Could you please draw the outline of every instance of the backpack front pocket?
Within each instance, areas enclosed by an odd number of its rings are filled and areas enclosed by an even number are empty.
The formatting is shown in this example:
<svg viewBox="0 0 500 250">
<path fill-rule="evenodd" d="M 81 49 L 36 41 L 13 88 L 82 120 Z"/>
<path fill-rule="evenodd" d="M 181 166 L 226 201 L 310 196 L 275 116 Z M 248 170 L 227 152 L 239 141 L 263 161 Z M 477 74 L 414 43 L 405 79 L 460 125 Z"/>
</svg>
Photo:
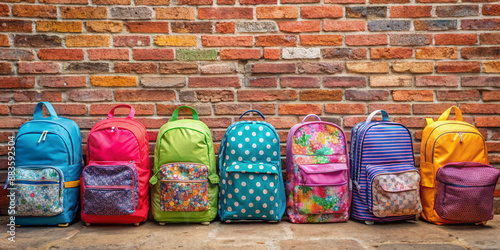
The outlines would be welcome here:
<svg viewBox="0 0 500 250">
<path fill-rule="evenodd" d="M 208 167 L 202 164 L 194 163 L 168 163 L 160 167 L 161 177 L 161 192 L 160 203 L 162 211 L 180 211 L 191 212 L 204 211 L 209 209 L 208 180 Z"/>
<path fill-rule="evenodd" d="M 16 167 L 13 185 L 16 194 L 15 198 L 16 212 L 16 216 L 56 216 L 64 211 L 63 203 L 64 177 L 62 172 L 59 168 L 46 166 L 23 166 L 21 167 Z"/>
<path fill-rule="evenodd" d="M 222 180 L 222 184 L 226 187 L 221 191 L 224 198 L 223 203 L 225 207 L 225 211 L 226 217 L 230 217 L 242 219 L 254 219 L 279 220 L 278 216 L 279 196 L 278 188 L 279 186 L 278 174 L 280 170 L 277 165 L 261 163 L 253 163 L 233 162 L 230 166 L 226 168 L 226 178 Z"/>
<path fill-rule="evenodd" d="M 108 165 L 89 165 L 83 169 L 82 177 L 84 186 L 83 197 L 83 213 L 91 215 L 126 215 L 133 214 L 137 208 L 139 202 L 138 197 L 139 193 L 138 186 L 138 176 L 134 165 L 127 163 L 117 163 Z"/>
<path fill-rule="evenodd" d="M 299 184 L 295 186 L 295 191 L 297 202 L 297 209 L 300 214 L 321 214 L 342 213 L 348 210 L 349 204 L 348 177 L 348 169 L 346 163 L 332 163 L 328 164 L 297 165 L 300 173 L 298 177 Z"/>
<path fill-rule="evenodd" d="M 442 218 L 449 220 L 453 220 L 469 222 L 474 222 L 490 220 L 493 218 L 493 197 L 496 184 L 500 174 L 500 171 L 488 165 L 474 162 L 462 162 L 460 163 L 449 163 L 438 169 L 436 176 L 437 184 L 437 191 L 434 208 L 438 215 Z"/>
<path fill-rule="evenodd" d="M 390 164 L 383 165 L 368 165 L 366 168 L 368 179 L 367 201 L 371 212 L 377 217 L 414 215 L 420 213 L 422 209 L 420 199 L 419 188 L 420 176 L 417 170 L 412 165 Z"/>
</svg>

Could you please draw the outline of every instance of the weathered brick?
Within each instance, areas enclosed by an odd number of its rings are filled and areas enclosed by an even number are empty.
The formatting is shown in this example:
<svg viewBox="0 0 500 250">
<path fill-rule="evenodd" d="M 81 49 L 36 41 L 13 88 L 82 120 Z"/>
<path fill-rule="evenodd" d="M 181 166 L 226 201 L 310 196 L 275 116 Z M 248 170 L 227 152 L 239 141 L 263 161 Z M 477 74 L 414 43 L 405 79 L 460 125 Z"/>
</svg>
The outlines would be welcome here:
<svg viewBox="0 0 500 250">
<path fill-rule="evenodd" d="M 173 87 L 177 88 L 178 87 L 182 87 L 186 86 L 186 77 L 181 76 L 175 77 L 141 77 L 140 81 L 142 86 L 147 87 Z"/>
<path fill-rule="evenodd" d="M 253 60 L 251 59 L 257 60 L 261 58 L 261 53 L 262 53 L 260 49 L 221 49 L 220 52 L 220 58 L 223 60 Z"/>
<path fill-rule="evenodd" d="M 450 107 L 456 104 L 452 103 L 437 103 L 435 104 L 413 104 L 413 113 L 416 114 L 441 114 Z"/>
<path fill-rule="evenodd" d="M 345 91 L 345 98 L 346 100 L 355 101 L 385 101 L 387 100 L 389 96 L 389 92 L 384 90 L 361 90 L 349 89 Z"/>
<path fill-rule="evenodd" d="M 29 61 L 34 60 L 34 53 L 32 50 L 18 49 L 0 49 L 0 60 L 20 61 Z"/>
<path fill-rule="evenodd" d="M 241 86 L 240 79 L 239 77 L 197 77 L 192 76 L 194 77 L 189 77 L 188 84 L 188 86 L 193 88 L 208 87 L 239 87 Z"/>
<path fill-rule="evenodd" d="M 160 63 L 160 73 L 173 74 L 194 74 L 198 73 L 198 65 L 195 63 Z"/>
<path fill-rule="evenodd" d="M 343 17 L 343 8 L 339 6 L 302 6 L 300 9 L 301 17 L 304 18 L 312 19 L 323 18 L 339 18 Z"/>
<path fill-rule="evenodd" d="M 319 48 L 283 48 L 282 51 L 282 58 L 285 59 L 309 59 L 320 58 L 321 53 Z"/>
<path fill-rule="evenodd" d="M 462 47 L 461 52 L 462 58 L 467 59 L 495 59 L 500 58 L 500 47 Z"/>
<path fill-rule="evenodd" d="M 34 76 L 25 76 L 23 77 L 0 77 L 0 88 L 8 89 L 13 88 L 21 88 L 25 89 L 30 88 L 34 88 L 36 79 Z"/>
<path fill-rule="evenodd" d="M 331 62 L 301 62 L 297 64 L 298 73 L 303 74 L 332 74 L 339 73 L 343 72 L 344 68 L 344 64 L 343 63 Z"/>
<path fill-rule="evenodd" d="M 419 87 L 454 87 L 458 86 L 458 76 L 416 76 L 416 86 Z"/>
<path fill-rule="evenodd" d="M 246 104 L 232 103 L 228 104 L 224 103 L 225 104 L 218 104 L 214 105 L 214 113 L 217 115 L 239 115 L 248 110 L 251 109 L 251 104 Z"/>
<path fill-rule="evenodd" d="M 421 48 L 416 48 L 415 55 L 416 59 L 457 59 L 458 57 L 458 48 L 454 47 L 419 47 Z"/>
<path fill-rule="evenodd" d="M 439 90 L 437 91 L 436 92 L 436 96 L 438 101 L 476 101 L 480 99 L 480 94 L 478 90 L 463 90 L 465 91 L 459 90 Z"/>
<path fill-rule="evenodd" d="M 461 79 L 462 86 L 469 87 L 500 87 L 500 76 L 463 76 Z"/>
<path fill-rule="evenodd" d="M 321 114 L 322 112 L 322 105 L 320 104 L 279 104 L 278 107 L 278 114 L 283 115 L 298 115 L 317 114 Z"/>
<path fill-rule="evenodd" d="M 370 51 L 370 58 L 373 59 L 398 59 L 411 58 L 413 54 L 413 49 L 411 48 L 399 48 L 395 47 L 397 48 L 371 48 Z"/>
<path fill-rule="evenodd" d="M 431 14 L 432 6 L 428 5 L 430 6 L 391 6 L 390 9 L 390 17 L 401 18 L 416 18 L 427 17 L 431 17 Z"/>
<path fill-rule="evenodd" d="M 235 64 L 223 63 L 220 63 L 216 64 L 210 64 L 201 66 L 200 69 L 202 74 L 233 74 L 237 72 L 237 67 Z"/>
<path fill-rule="evenodd" d="M 460 5 L 448 6 L 444 5 L 446 6 L 436 6 L 436 15 L 439 17 L 457 17 L 474 16 L 478 15 L 478 6 L 476 5 Z"/>
<path fill-rule="evenodd" d="M 65 19 L 106 19 L 107 17 L 107 8 L 105 7 L 61 7 L 60 9 L 61 13 L 61 17 Z"/>
<path fill-rule="evenodd" d="M 30 17 L 51 18 L 57 18 L 57 8 L 56 6 L 46 5 L 13 5 L 12 8 L 12 12 L 13 16 L 22 17 Z"/>
<path fill-rule="evenodd" d="M 364 77 L 352 76 L 336 76 L 332 77 L 324 77 L 324 79 L 323 86 L 328 88 L 329 87 L 336 88 L 340 87 L 341 88 L 362 87 L 366 87 L 366 78 Z"/>
<path fill-rule="evenodd" d="M 74 90 L 70 90 L 67 92 L 69 100 L 77 102 L 89 102 L 108 101 L 112 101 L 113 99 L 113 94 L 112 90 L 90 90 L 80 89 L 76 89 Z"/>
<path fill-rule="evenodd" d="M 383 34 L 375 34 L 371 35 L 346 35 L 345 37 L 345 41 L 346 45 L 355 46 L 367 46 L 384 45 L 388 44 L 388 40 L 387 35 Z"/>
<path fill-rule="evenodd" d="M 91 83 L 93 86 L 112 87 L 124 87 L 131 86 L 129 87 L 137 86 L 137 77 L 129 76 L 91 76 Z"/>
<path fill-rule="evenodd" d="M 91 104 L 89 113 L 91 114 L 89 115 L 107 115 L 109 112 L 116 104 L 112 103 L 113 104 Z M 148 115 L 154 115 L 155 111 L 155 105 L 153 104 L 132 104 L 134 105 L 130 105 L 135 109 L 135 116 Z M 118 116 L 128 116 L 128 115 L 130 111 L 127 109 L 116 109 L 114 114 Z M 154 139 L 155 141 L 157 137 L 155 135 Z"/>
<path fill-rule="evenodd" d="M 175 109 L 176 109 L 182 105 L 159 104 L 157 106 L 157 111 L 158 115 L 166 115 L 171 116 Z M 211 105 L 209 104 L 197 104 L 191 105 L 192 104 L 188 105 L 195 109 L 200 116 L 211 115 L 212 113 Z M 183 108 L 179 110 L 179 115 L 182 116 L 192 117 L 191 109 Z M 154 106 L 153 108 L 153 114 L 154 112 Z"/>
<path fill-rule="evenodd" d="M 482 100 L 485 101 L 499 101 L 500 99 L 500 91 L 498 90 L 483 90 L 482 93 Z"/>
<path fill-rule="evenodd" d="M 238 101 L 252 101 L 256 102 L 271 101 L 287 101 L 296 100 L 298 96 L 296 90 L 238 90 Z"/>
<path fill-rule="evenodd" d="M 377 4 L 384 3 L 395 4 L 399 4 L 410 3 L 410 0 L 369 0 L 370 4 Z"/>
<path fill-rule="evenodd" d="M 320 0 L 281 0 L 280 3 L 285 4 L 283 3 L 294 4 L 311 3 L 320 3 Z M 277 1 L 278 0 L 274 0 L 276 4 Z"/>
<path fill-rule="evenodd" d="M 375 18 L 386 17 L 387 13 L 387 7 L 383 6 L 369 7 L 361 6 L 357 6 L 355 7 L 346 7 L 346 17 L 351 18 Z"/>
<path fill-rule="evenodd" d="M 92 0 L 92 4 L 99 5 L 127 5 L 131 4 L 131 0 Z"/>
<path fill-rule="evenodd" d="M 292 88 L 319 88 L 320 86 L 320 81 L 321 81 L 319 77 L 306 77 L 289 76 L 285 77 L 280 77 L 280 86 L 283 88 L 289 87 Z"/>
<path fill-rule="evenodd" d="M 7 34 L 0 34 L 0 46 L 3 47 L 8 47 L 10 46 L 9 37 Z M 23 46 L 18 46 L 21 47 Z"/>
<path fill-rule="evenodd" d="M 117 47 L 128 47 L 145 46 L 149 46 L 150 44 L 150 37 L 148 36 L 113 36 L 113 45 Z"/>
<path fill-rule="evenodd" d="M 277 77 L 250 77 L 248 78 L 247 79 L 247 86 L 250 87 L 276 87 L 277 85 Z"/>
<path fill-rule="evenodd" d="M 325 113 L 338 114 L 365 114 L 366 112 L 366 108 L 365 104 L 356 103 L 354 104 L 348 104 L 332 103 L 329 103 L 325 104 Z"/>
<path fill-rule="evenodd" d="M 196 36 L 189 36 L 169 35 L 163 35 L 161 36 L 155 36 L 154 39 L 154 44 L 158 46 L 180 46 L 184 47 L 191 46 L 196 46 L 197 44 Z"/>
<path fill-rule="evenodd" d="M 74 63 L 65 64 L 64 67 L 64 71 L 70 73 L 105 73 L 109 72 L 109 63 L 99 62 L 72 62 Z"/>
<path fill-rule="evenodd" d="M 480 40 L 481 44 L 500 44 L 500 33 L 484 33 L 480 34 Z"/>
<path fill-rule="evenodd" d="M 264 7 L 257 7 L 256 12 L 258 20 L 259 19 L 289 19 L 289 18 L 293 19 L 298 18 L 298 7 L 292 6 L 266 6 Z"/>
<path fill-rule="evenodd" d="M 465 30 L 500 30 L 500 18 L 498 19 L 462 19 L 461 22 L 461 28 Z"/>
<path fill-rule="evenodd" d="M 15 19 L 17 20 L 0 19 L 0 31 L 3 32 L 32 32 L 32 21 L 25 20 L 21 20 Z"/>
<path fill-rule="evenodd" d="M 394 90 L 392 94 L 393 96 L 393 100 L 396 101 L 407 101 L 426 102 L 432 102 L 434 99 L 434 95 L 432 90 Z"/>
<path fill-rule="evenodd" d="M 212 33 L 212 22 L 172 22 L 171 25 L 172 32 L 177 33 Z"/>
<path fill-rule="evenodd" d="M 74 33 L 78 33 L 82 32 L 82 26 L 83 28 L 82 22 L 57 21 L 37 21 L 36 24 L 36 30 L 39 32 L 49 32 Z"/>
<path fill-rule="evenodd" d="M 106 33 L 121 33 L 123 30 L 123 23 L 119 22 L 111 21 L 89 21 L 87 22 L 86 23 L 86 27 L 87 31 L 91 32 Z"/>
<path fill-rule="evenodd" d="M 233 22 L 217 22 L 215 25 L 216 34 L 217 33 L 235 33 L 235 23 Z"/>
<path fill-rule="evenodd" d="M 68 35 L 67 37 L 66 35 L 65 43 L 67 47 L 108 47 L 110 44 L 110 36 L 104 35 Z"/>
<path fill-rule="evenodd" d="M 321 28 L 321 21 L 317 20 L 319 21 L 288 21 L 280 22 L 278 23 L 280 31 L 285 32 L 297 33 L 306 32 L 319 32 Z"/>
<path fill-rule="evenodd" d="M 392 70 L 393 72 L 402 73 L 432 73 L 434 68 L 434 66 L 432 62 L 394 62 L 392 65 Z"/>
<path fill-rule="evenodd" d="M 498 104 L 489 104 L 469 103 L 461 103 L 460 108 L 463 113 L 472 114 L 500 114 L 500 105 Z"/>
<path fill-rule="evenodd" d="M 416 31 L 438 31 L 453 30 L 457 29 L 457 20 L 416 20 L 418 21 L 414 21 L 414 27 Z"/>
<path fill-rule="evenodd" d="M 155 63 L 138 63 L 122 62 L 118 62 L 114 64 L 114 72 L 119 73 L 135 73 L 139 74 L 150 73 L 156 73 L 158 70 L 158 65 Z"/>
<path fill-rule="evenodd" d="M 340 31 L 344 32 L 351 31 L 362 31 L 366 30 L 366 22 L 364 21 L 354 20 L 330 20 L 326 19 L 324 20 L 323 21 L 323 30 L 326 31 Z"/>
<path fill-rule="evenodd" d="M 387 62 L 347 62 L 346 64 L 346 68 L 348 72 L 359 73 L 389 73 L 389 63 Z"/>
<path fill-rule="evenodd" d="M 126 49 L 87 49 L 88 57 L 91 60 L 128 60 L 129 58 L 129 51 Z"/>
<path fill-rule="evenodd" d="M 169 31 L 169 26 L 168 22 L 127 22 L 126 25 L 127 31 L 131 33 L 168 33 Z"/>
<path fill-rule="evenodd" d="M 348 4 L 365 3 L 365 0 L 326 0 L 323 2 L 327 3 L 338 4 Z"/>
<path fill-rule="evenodd" d="M 89 0 L 39 0 L 40 3 L 57 4 L 88 4 L 89 2 Z M 34 2 L 34 1 L 35 0 L 31 1 Z"/>
<path fill-rule="evenodd" d="M 220 5 L 234 5 L 236 2 L 236 0 L 217 0 L 217 4 Z"/>
<path fill-rule="evenodd" d="M 123 101 L 130 102 L 139 101 L 137 102 L 146 101 L 172 101 L 176 99 L 176 95 L 175 91 L 171 90 L 115 90 L 114 93 L 116 101 Z"/>
<path fill-rule="evenodd" d="M 193 61 L 204 60 L 216 60 L 217 58 L 217 52 L 215 49 L 201 50 L 200 50 L 199 50 L 178 49 L 177 51 L 176 49 L 176 54 L 177 60 L 189 60 Z"/>
<path fill-rule="evenodd" d="M 394 104 L 376 103 L 372 103 L 370 104 L 369 105 L 368 112 L 370 113 L 377 110 L 384 110 L 391 114 L 411 114 L 411 104 Z"/>
<path fill-rule="evenodd" d="M 47 47 L 61 47 L 62 45 L 62 38 L 58 36 L 42 35 L 32 35 L 16 34 L 14 38 L 14 45 L 17 47 L 36 47 L 40 48 Z"/>
<path fill-rule="evenodd" d="M 435 37 L 435 44 L 438 45 L 472 45 L 476 44 L 478 40 L 477 35 L 478 34 L 452 34 L 446 33 L 448 34 L 436 34 Z"/>
<path fill-rule="evenodd" d="M 110 18 L 113 19 L 123 19 L 127 20 L 136 19 L 151 19 L 153 16 L 153 10 L 149 7 L 111 7 L 109 11 L 110 13 Z"/>
<path fill-rule="evenodd" d="M 258 33 L 273 32 L 277 32 L 278 30 L 278 26 L 276 22 L 272 21 L 261 21 L 257 22 L 251 21 L 242 21 L 244 22 L 240 22 L 236 23 L 236 30 L 240 33 Z"/>
<path fill-rule="evenodd" d="M 370 86 L 373 87 L 408 87 L 412 86 L 412 82 L 413 78 L 411 75 L 388 75 L 390 76 L 382 75 L 376 76 L 375 74 L 374 76 L 370 76 Z"/>
<path fill-rule="evenodd" d="M 482 7 L 482 14 L 485 15 L 500 15 L 500 4 L 484 4 Z"/>
<path fill-rule="evenodd" d="M 483 63 L 484 71 L 486 73 L 500 73 L 500 61 L 487 61 Z"/>
<path fill-rule="evenodd" d="M 235 100 L 235 96 L 234 91 L 230 90 L 221 90 L 223 91 L 217 90 L 199 90 L 195 92 L 196 98 L 196 100 L 198 100 L 202 102 L 224 102 L 233 101 Z M 182 102 L 182 97 L 181 100 Z"/>
<path fill-rule="evenodd" d="M 466 62 L 436 62 L 436 71 L 439 73 L 479 73 L 481 70 L 481 63 L 478 61 L 472 62 L 468 61 Z"/>
<path fill-rule="evenodd" d="M 270 47 L 279 46 L 296 46 L 297 44 L 297 37 L 292 35 L 264 35 L 260 36 L 256 36 L 255 38 L 256 46 Z"/>
<path fill-rule="evenodd" d="M 0 16 L 9 16 L 10 12 L 10 9 L 8 5 L 6 4 L 0 4 Z"/>
<path fill-rule="evenodd" d="M 302 101 L 341 101 L 343 97 L 343 93 L 342 90 L 323 90 L 317 89 L 315 90 L 304 90 L 300 91 L 299 95 L 299 99 Z"/>
<path fill-rule="evenodd" d="M 496 128 L 500 127 L 500 117 L 475 117 L 474 119 L 476 127 L 491 127 Z"/>
<path fill-rule="evenodd" d="M 3 75 L 7 75 L 11 73 L 12 71 L 12 64 L 8 62 L 0 62 L 0 74 Z"/>
<path fill-rule="evenodd" d="M 320 50 L 323 58 L 329 59 L 346 60 L 353 60 L 366 59 L 367 57 L 367 51 L 369 50 L 362 48 L 325 48 Z"/>
<path fill-rule="evenodd" d="M 213 0 L 178 0 L 177 4 L 184 5 L 184 4 L 191 5 L 211 5 L 213 4 Z"/>
<path fill-rule="evenodd" d="M 161 19 L 180 20 L 194 20 L 195 18 L 195 8 L 189 7 L 169 7 L 167 8 L 156 8 L 156 19 Z"/>
<path fill-rule="evenodd" d="M 86 85 L 86 76 L 44 76 L 40 77 L 40 84 L 42 87 L 53 88 L 66 88 L 81 87 L 85 87 Z"/>
<path fill-rule="evenodd" d="M 170 0 L 135 0 L 135 4 L 138 5 L 168 5 L 170 4 Z"/>
<path fill-rule="evenodd" d="M 206 47 L 249 47 L 253 46 L 253 37 L 251 36 L 201 36 L 202 45 Z"/>
<path fill-rule="evenodd" d="M 38 102 L 42 101 L 57 102 L 61 102 L 62 100 L 62 93 L 58 91 L 18 91 L 14 93 L 13 98 L 16 102 Z"/>
<path fill-rule="evenodd" d="M 21 62 L 19 63 L 18 64 L 18 73 L 21 74 L 52 74 L 59 73 L 61 68 L 60 64 L 52 62 Z"/>
<path fill-rule="evenodd" d="M 239 7 L 199 7 L 198 10 L 198 18 L 201 19 L 253 19 L 253 8 Z"/>
<path fill-rule="evenodd" d="M 410 30 L 410 27 L 411 21 L 403 20 L 376 20 L 372 21 L 368 21 L 368 30 L 371 31 L 395 31 Z"/>
<path fill-rule="evenodd" d="M 432 35 L 428 34 L 391 34 L 390 37 L 390 44 L 393 46 L 408 46 L 423 45 L 427 45 L 432 43 Z"/>
<path fill-rule="evenodd" d="M 173 49 L 134 49 L 133 52 L 133 58 L 136 60 L 174 60 L 174 53 Z"/>
<path fill-rule="evenodd" d="M 87 111 L 86 105 L 82 104 L 53 104 L 53 106 L 56 111 L 58 115 L 84 115 L 88 112 Z M 12 114 L 17 115 L 31 115 L 33 112 L 35 105 L 36 104 L 15 104 L 11 106 L 11 110 Z"/>
</svg>

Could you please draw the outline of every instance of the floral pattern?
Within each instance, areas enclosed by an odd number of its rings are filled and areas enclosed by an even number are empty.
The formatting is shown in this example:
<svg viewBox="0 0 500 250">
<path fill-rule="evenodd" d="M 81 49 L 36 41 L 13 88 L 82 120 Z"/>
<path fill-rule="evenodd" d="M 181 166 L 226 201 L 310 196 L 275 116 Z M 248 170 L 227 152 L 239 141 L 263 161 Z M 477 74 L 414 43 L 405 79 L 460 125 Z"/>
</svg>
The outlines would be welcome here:
<svg viewBox="0 0 500 250">
<path fill-rule="evenodd" d="M 293 154 L 310 155 L 324 155 L 341 154 L 345 154 L 345 146 L 343 142 L 343 135 L 337 127 L 320 124 L 312 124 L 300 127 L 295 133 L 293 137 Z"/>
<path fill-rule="evenodd" d="M 164 211 L 203 211 L 209 209 L 208 182 L 208 169 L 205 165 L 192 163 L 172 163 L 164 165 L 160 168 L 161 176 L 161 209 Z"/>
<path fill-rule="evenodd" d="M 59 173 L 54 168 L 34 169 L 21 169 L 19 168 L 15 170 L 15 175 L 14 188 L 16 188 L 16 215 L 21 216 L 52 216 L 60 214 L 64 211 L 63 204 L 63 185 L 61 185 Z"/>
</svg>

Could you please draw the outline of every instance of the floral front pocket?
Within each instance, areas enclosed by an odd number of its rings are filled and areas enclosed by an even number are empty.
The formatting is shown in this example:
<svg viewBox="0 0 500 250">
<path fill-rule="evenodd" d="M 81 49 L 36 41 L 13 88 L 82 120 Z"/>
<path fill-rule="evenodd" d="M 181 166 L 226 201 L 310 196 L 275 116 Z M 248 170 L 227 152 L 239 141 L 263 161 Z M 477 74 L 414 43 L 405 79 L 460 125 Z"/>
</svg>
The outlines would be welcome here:
<svg viewBox="0 0 500 250">
<path fill-rule="evenodd" d="M 64 212 L 63 203 L 64 179 L 62 171 L 59 168 L 46 166 L 23 166 L 21 167 L 16 167 L 15 174 L 15 179 L 13 183 L 13 188 L 15 188 L 16 196 L 15 202 L 16 206 L 16 216 L 54 216 Z"/>
<path fill-rule="evenodd" d="M 208 180 L 208 167 L 202 164 L 192 163 L 168 163 L 160 167 L 161 181 L 160 187 L 161 191 L 160 203 L 162 211 L 180 211 L 191 212 L 204 211 L 209 209 Z"/>
</svg>

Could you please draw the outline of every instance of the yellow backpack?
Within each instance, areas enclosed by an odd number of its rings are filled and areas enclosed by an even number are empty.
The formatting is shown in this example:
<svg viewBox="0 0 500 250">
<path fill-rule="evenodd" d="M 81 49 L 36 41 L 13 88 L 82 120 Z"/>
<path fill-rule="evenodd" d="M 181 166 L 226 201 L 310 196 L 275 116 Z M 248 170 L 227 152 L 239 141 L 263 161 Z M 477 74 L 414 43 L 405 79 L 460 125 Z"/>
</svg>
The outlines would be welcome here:
<svg viewBox="0 0 500 250">
<path fill-rule="evenodd" d="M 439 216 L 435 209 L 436 196 L 438 193 L 438 184 L 436 178 L 438 170 L 446 164 L 454 162 L 472 162 L 488 164 L 488 154 L 485 140 L 481 133 L 472 125 L 463 121 L 462 114 L 458 107 L 452 106 L 443 113 L 435 123 L 431 118 L 427 118 L 427 125 L 423 131 L 420 156 L 421 162 L 420 166 L 421 180 L 421 200 L 423 209 L 421 215 L 425 220 L 439 225 L 443 224 L 462 223 L 467 221 L 448 220 Z M 452 108 L 454 108 L 456 120 L 447 120 Z"/>
</svg>

